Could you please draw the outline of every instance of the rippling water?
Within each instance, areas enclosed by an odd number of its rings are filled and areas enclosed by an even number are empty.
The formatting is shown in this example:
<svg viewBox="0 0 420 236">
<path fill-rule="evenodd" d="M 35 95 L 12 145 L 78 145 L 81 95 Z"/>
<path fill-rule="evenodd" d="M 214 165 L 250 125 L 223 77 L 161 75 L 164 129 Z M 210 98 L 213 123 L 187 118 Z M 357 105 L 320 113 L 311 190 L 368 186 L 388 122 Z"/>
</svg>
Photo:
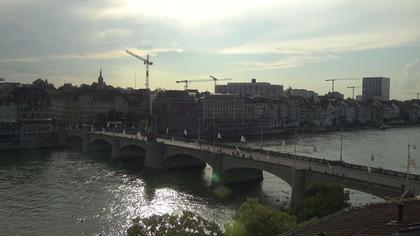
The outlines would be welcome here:
<svg viewBox="0 0 420 236">
<path fill-rule="evenodd" d="M 221 199 L 208 187 L 209 169 L 162 172 L 152 171 L 142 171 L 129 163 L 110 161 L 106 158 L 99 158 L 67 150 L 51 150 L 42 149 L 27 151 L 1 151 L 0 166 L 0 235 L 99 235 L 123 235 L 132 218 L 148 216 L 152 214 L 176 213 L 186 209 L 223 224 L 230 219 L 238 206 L 248 196 L 258 196 L 267 203 L 276 207 L 281 207 L 290 200 L 290 187 L 280 179 L 268 173 L 264 173 L 264 181 L 259 185 L 245 185 L 232 190 L 232 196 L 226 199 Z M 344 159 L 349 162 L 360 164 L 369 164 L 372 151 L 376 157 L 371 166 L 380 166 L 396 170 L 404 170 L 407 153 L 407 140 L 420 146 L 420 127 L 382 131 L 357 131 L 344 133 Z M 284 139 L 272 137 L 265 141 L 265 148 L 278 149 L 290 151 L 296 141 L 300 153 L 328 159 L 338 159 L 340 133 L 328 133 L 319 135 L 300 135 L 295 139 L 286 139 L 284 148 L 281 144 Z M 351 195 L 353 203 L 375 201 L 374 197 L 352 190 Z M 412 154 L 420 163 L 419 152 Z M 248 145 L 258 145 L 258 142 L 252 142 Z M 317 152 L 313 152 L 313 146 L 317 147 Z M 420 173 L 415 168 L 414 173 Z"/>
</svg>

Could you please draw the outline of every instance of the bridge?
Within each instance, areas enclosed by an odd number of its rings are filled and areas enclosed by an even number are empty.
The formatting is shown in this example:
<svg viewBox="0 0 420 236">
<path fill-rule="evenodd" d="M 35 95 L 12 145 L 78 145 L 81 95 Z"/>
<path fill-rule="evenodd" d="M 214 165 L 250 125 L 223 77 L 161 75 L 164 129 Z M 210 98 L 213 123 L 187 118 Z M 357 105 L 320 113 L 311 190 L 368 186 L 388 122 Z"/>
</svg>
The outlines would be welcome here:
<svg viewBox="0 0 420 236">
<path fill-rule="evenodd" d="M 321 159 L 263 150 L 257 148 L 241 147 L 225 144 L 198 143 L 164 138 L 158 138 L 152 142 L 145 137 L 137 135 L 106 132 L 84 132 L 76 130 L 69 130 L 66 135 L 66 140 L 78 138 L 82 145 L 82 150 L 86 150 L 91 146 L 107 144 L 111 149 L 111 158 L 116 160 L 123 159 L 126 153 L 130 150 L 135 153 L 137 158 L 141 160 L 145 168 L 167 169 L 197 167 L 204 167 L 207 163 L 213 170 L 211 185 L 220 186 L 263 180 L 263 171 L 274 174 L 289 184 L 292 189 L 292 195 L 291 202 L 294 207 L 302 207 L 305 192 L 316 182 L 331 182 L 339 184 L 345 187 L 357 190 L 383 198 L 394 198 L 402 195 L 407 189 L 407 182 L 410 192 L 417 194 L 420 192 L 420 176 L 393 171 L 374 168 L 369 169 L 365 166 L 343 163 L 335 161 L 327 161 Z"/>
</svg>

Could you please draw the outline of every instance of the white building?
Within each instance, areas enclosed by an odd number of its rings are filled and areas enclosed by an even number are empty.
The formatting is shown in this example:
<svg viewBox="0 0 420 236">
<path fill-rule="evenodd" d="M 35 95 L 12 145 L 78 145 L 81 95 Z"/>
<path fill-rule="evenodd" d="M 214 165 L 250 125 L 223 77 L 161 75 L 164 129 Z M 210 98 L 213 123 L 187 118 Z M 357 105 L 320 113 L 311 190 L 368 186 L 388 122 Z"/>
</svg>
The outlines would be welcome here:
<svg viewBox="0 0 420 236">
<path fill-rule="evenodd" d="M 274 97 L 280 97 L 283 93 L 283 85 L 273 85 L 269 83 L 263 82 L 256 82 L 256 79 L 252 79 L 250 83 L 229 83 L 226 85 L 216 85 L 215 90 L 216 93 L 228 94 L 232 94 L 248 96 L 253 96 Z"/>
</svg>

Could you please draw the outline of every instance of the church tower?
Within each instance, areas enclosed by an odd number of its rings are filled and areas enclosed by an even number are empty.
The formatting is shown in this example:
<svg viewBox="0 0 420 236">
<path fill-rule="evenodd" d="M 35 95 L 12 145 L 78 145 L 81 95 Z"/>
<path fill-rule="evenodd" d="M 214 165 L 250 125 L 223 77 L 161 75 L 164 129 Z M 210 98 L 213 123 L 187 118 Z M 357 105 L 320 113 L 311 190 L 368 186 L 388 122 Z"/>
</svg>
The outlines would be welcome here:
<svg viewBox="0 0 420 236">
<path fill-rule="evenodd" d="M 98 87 L 101 88 L 105 88 L 106 86 L 106 85 L 103 78 L 102 74 L 102 70 L 100 68 L 100 74 L 98 78 Z"/>
</svg>

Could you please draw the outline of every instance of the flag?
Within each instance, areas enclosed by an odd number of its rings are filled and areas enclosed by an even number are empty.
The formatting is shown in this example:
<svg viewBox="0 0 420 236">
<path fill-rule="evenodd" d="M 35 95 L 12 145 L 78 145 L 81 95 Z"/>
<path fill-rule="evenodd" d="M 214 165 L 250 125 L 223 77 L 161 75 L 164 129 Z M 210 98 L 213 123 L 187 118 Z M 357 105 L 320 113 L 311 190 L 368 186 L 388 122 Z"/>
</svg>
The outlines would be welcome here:
<svg viewBox="0 0 420 236">
<path fill-rule="evenodd" d="M 107 123 L 107 128 L 111 127 L 110 126 L 110 122 Z"/>
<path fill-rule="evenodd" d="M 138 131 L 137 135 L 140 139 L 141 134 L 141 133 L 142 132 Z"/>
<path fill-rule="evenodd" d="M 166 134 L 169 134 L 169 130 L 170 129 L 166 128 Z"/>
<path fill-rule="evenodd" d="M 188 134 L 187 130 L 185 128 L 184 130 L 184 135 L 187 136 Z"/>
<path fill-rule="evenodd" d="M 285 142 L 286 141 L 282 140 L 282 147 L 285 148 Z"/>
<path fill-rule="evenodd" d="M 123 131 L 123 135 L 127 134 L 125 132 L 125 128 Z"/>
<path fill-rule="evenodd" d="M 76 124 L 76 129 L 78 129 L 78 124 Z"/>
<path fill-rule="evenodd" d="M 367 166 L 367 169 L 368 173 L 371 173 L 371 167 L 369 166 Z"/>
<path fill-rule="evenodd" d="M 416 168 L 416 163 L 414 159 L 410 158 L 409 161 L 409 166 L 413 168 Z"/>
<path fill-rule="evenodd" d="M 218 139 L 222 139 L 222 137 L 220 133 L 220 131 L 217 136 Z"/>
<path fill-rule="evenodd" d="M 92 124 L 91 128 L 91 132 L 94 132 L 94 126 Z"/>
<path fill-rule="evenodd" d="M 240 141 L 244 143 L 246 142 L 246 140 L 244 136 L 241 136 L 241 137 Z"/>
<path fill-rule="evenodd" d="M 371 156 L 371 161 L 373 162 L 375 158 L 374 157 L 374 153 L 372 153 Z"/>
</svg>

